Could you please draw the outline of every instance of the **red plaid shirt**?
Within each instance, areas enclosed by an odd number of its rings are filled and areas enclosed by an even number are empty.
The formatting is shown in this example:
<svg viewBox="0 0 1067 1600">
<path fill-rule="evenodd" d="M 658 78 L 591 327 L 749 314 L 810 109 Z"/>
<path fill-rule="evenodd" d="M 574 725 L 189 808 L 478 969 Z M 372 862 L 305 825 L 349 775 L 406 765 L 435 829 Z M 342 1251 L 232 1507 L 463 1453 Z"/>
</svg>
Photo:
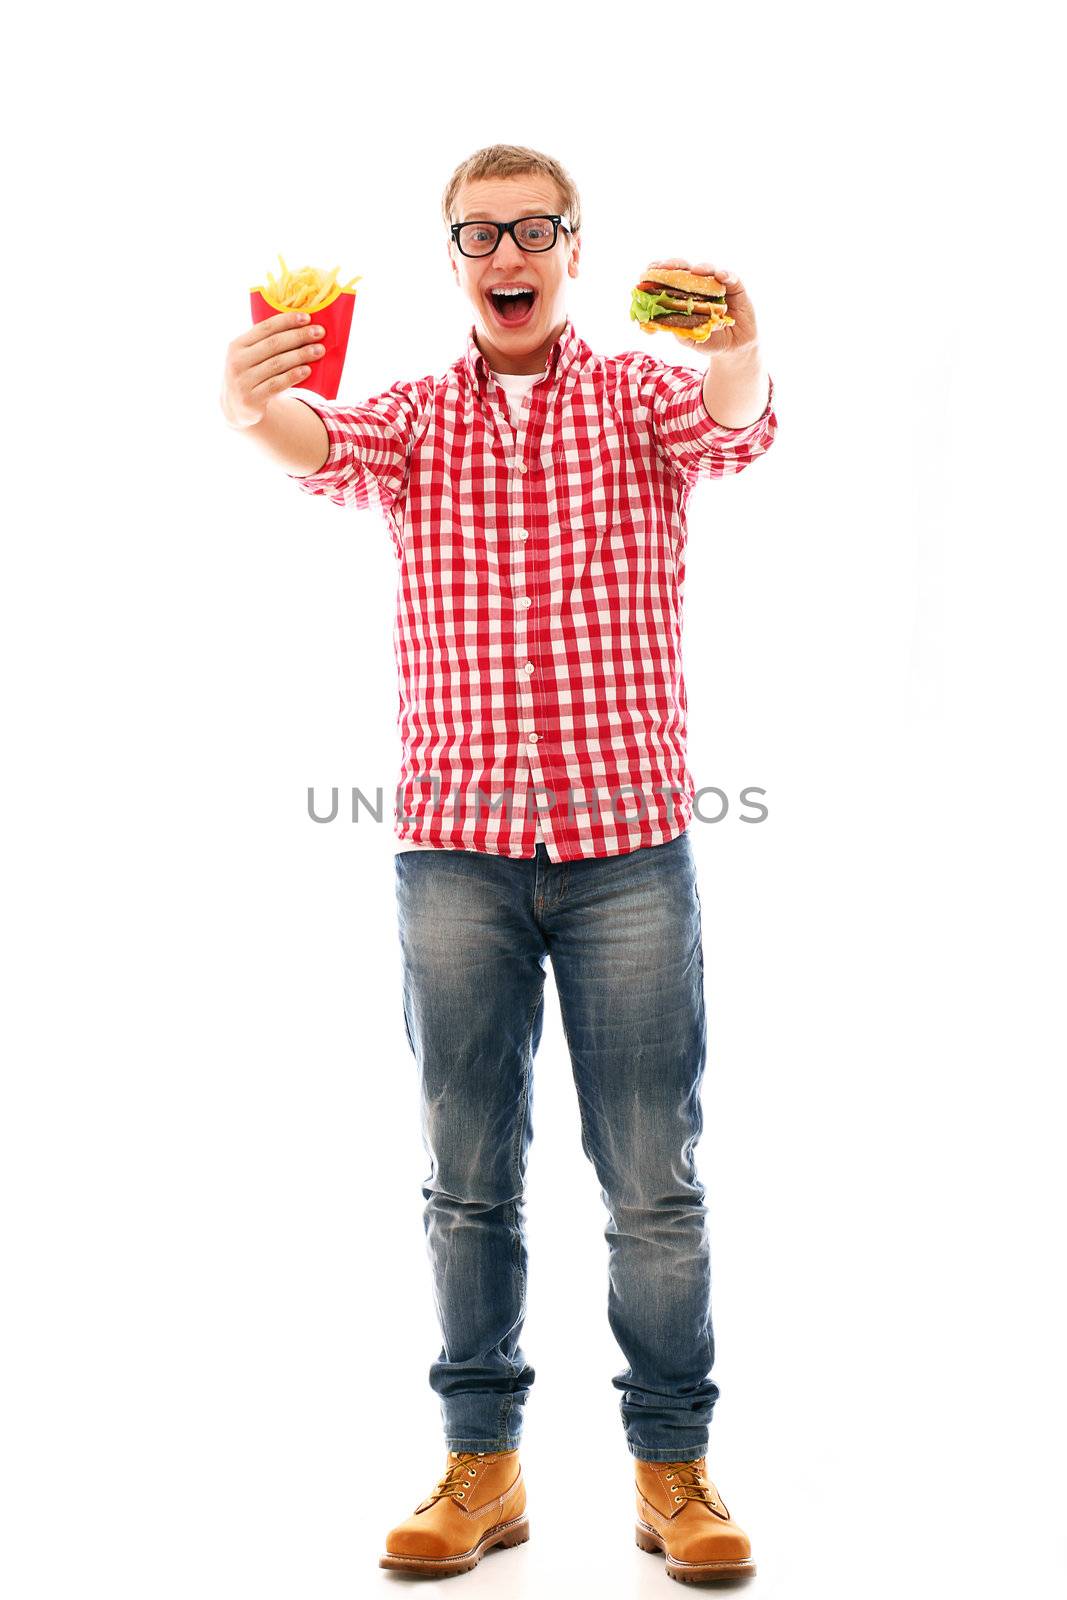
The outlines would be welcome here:
<svg viewBox="0 0 1067 1600">
<path fill-rule="evenodd" d="M 387 518 L 399 567 L 394 642 L 399 675 L 399 724 L 403 756 L 394 817 L 396 839 L 516 857 L 532 857 L 537 817 L 552 861 L 609 856 L 668 842 L 689 825 L 695 789 L 686 761 L 686 692 L 681 668 L 687 498 L 698 479 L 736 473 L 771 446 L 777 425 L 771 405 L 748 427 L 731 430 L 712 421 L 702 401 L 703 372 L 633 350 L 611 357 L 595 355 L 568 320 L 514 427 L 506 398 L 469 331 L 466 352 L 443 375 L 405 382 L 354 406 L 299 395 L 322 417 L 330 440 L 323 470 L 294 480 L 302 490 L 344 506 L 380 509 Z"/>
</svg>

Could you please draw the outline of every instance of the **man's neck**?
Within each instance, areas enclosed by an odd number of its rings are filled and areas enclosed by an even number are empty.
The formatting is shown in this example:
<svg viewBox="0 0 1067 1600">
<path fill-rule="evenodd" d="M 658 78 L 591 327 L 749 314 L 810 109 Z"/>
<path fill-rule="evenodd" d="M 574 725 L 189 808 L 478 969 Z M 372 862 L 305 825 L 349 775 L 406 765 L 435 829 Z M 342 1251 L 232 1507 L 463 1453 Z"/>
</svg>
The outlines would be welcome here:
<svg viewBox="0 0 1067 1600">
<path fill-rule="evenodd" d="M 563 332 L 566 326 L 565 320 L 550 335 L 544 344 L 535 351 L 516 356 L 509 356 L 475 333 L 475 342 L 491 370 L 499 374 L 514 375 L 539 375 L 544 372 L 553 345 Z"/>
</svg>

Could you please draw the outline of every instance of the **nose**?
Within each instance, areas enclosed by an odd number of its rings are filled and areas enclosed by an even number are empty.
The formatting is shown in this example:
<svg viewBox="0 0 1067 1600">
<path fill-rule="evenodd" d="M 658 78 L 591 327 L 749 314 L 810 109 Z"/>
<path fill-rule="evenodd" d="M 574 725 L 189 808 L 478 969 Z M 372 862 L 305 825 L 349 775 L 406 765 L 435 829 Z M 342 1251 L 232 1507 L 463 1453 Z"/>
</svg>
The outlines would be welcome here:
<svg viewBox="0 0 1067 1600">
<path fill-rule="evenodd" d="M 498 263 L 502 263 L 511 269 L 522 266 L 525 262 L 525 254 L 509 234 L 505 233 L 502 236 L 493 257 Z"/>
</svg>

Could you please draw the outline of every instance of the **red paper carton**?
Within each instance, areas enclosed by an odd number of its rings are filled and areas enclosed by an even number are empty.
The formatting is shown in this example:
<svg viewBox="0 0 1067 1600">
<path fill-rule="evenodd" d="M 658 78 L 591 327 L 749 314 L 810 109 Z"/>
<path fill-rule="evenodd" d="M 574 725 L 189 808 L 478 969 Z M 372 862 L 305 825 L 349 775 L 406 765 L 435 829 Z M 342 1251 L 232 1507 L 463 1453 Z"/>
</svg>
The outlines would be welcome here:
<svg viewBox="0 0 1067 1600">
<path fill-rule="evenodd" d="M 336 400 L 345 359 L 357 290 L 339 288 L 323 305 L 308 309 L 312 323 L 324 328 L 324 336 L 316 342 L 324 345 L 324 354 L 318 358 L 308 357 L 306 363 L 311 369 L 309 376 L 302 382 L 288 386 L 293 389 L 306 388 L 328 400 Z M 253 324 L 294 308 L 276 305 L 261 285 L 251 289 L 251 307 Z"/>
</svg>

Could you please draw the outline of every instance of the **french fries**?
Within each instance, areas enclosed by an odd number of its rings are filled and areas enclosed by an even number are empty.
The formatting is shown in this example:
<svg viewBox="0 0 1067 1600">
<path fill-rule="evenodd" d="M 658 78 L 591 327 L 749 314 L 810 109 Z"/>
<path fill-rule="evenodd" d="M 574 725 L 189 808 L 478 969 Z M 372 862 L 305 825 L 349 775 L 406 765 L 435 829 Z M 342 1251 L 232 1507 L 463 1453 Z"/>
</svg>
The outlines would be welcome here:
<svg viewBox="0 0 1067 1600">
<path fill-rule="evenodd" d="M 338 295 L 352 289 L 362 275 L 358 275 L 342 286 L 337 283 L 337 266 L 328 272 L 307 265 L 294 272 L 288 267 L 280 253 L 281 276 L 277 281 L 272 273 L 268 274 L 265 298 L 278 309 L 315 311 Z"/>
</svg>

